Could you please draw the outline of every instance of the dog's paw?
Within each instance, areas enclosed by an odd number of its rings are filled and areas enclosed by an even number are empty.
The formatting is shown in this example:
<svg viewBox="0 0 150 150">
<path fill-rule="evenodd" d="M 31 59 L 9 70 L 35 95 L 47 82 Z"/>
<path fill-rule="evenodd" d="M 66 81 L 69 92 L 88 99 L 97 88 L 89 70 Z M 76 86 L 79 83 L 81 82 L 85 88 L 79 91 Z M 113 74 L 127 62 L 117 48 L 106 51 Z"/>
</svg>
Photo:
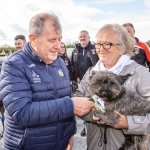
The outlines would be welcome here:
<svg viewBox="0 0 150 150">
<path fill-rule="evenodd" d="M 103 120 L 104 116 L 103 115 L 100 111 L 97 110 L 93 112 L 93 114 L 96 118 L 100 118 L 99 119 L 97 122 L 99 124 L 106 124 L 106 121 Z"/>
<path fill-rule="evenodd" d="M 93 113 L 94 116 L 100 119 L 102 118 L 102 114 L 99 112 L 101 111 L 95 110 Z"/>
<path fill-rule="evenodd" d="M 110 114 L 99 112 L 101 111 L 95 110 L 93 113 L 94 116 L 100 119 L 99 121 L 101 124 L 112 125 L 116 124 L 116 123 L 119 121 L 114 119 L 116 118 L 111 118 L 113 117 L 109 116 Z"/>
</svg>

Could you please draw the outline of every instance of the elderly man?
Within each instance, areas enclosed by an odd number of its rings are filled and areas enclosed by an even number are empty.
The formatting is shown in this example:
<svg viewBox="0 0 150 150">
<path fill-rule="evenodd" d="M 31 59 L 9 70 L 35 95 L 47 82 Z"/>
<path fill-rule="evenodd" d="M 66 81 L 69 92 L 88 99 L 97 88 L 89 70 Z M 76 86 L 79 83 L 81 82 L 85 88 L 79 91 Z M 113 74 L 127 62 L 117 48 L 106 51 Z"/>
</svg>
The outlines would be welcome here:
<svg viewBox="0 0 150 150">
<path fill-rule="evenodd" d="M 0 79 L 0 98 L 3 102 L 5 109 L 5 120 L 4 149 L 7 150 L 13 149 L 18 150 L 62 150 L 71 149 L 72 137 L 76 133 L 75 115 L 81 116 L 88 113 L 94 106 L 94 104 L 84 97 L 77 97 L 71 98 L 71 91 L 69 75 L 66 67 L 62 59 L 58 56 L 58 52 L 61 46 L 61 41 L 62 35 L 61 26 L 57 17 L 52 13 L 40 13 L 31 18 L 29 29 L 29 41 L 21 51 L 18 51 L 10 56 L 4 63 L 2 69 L 2 73 Z"/>
<path fill-rule="evenodd" d="M 16 35 L 14 39 L 14 43 L 16 50 L 19 50 L 23 48 L 26 44 L 26 39 L 24 35 Z"/>
</svg>

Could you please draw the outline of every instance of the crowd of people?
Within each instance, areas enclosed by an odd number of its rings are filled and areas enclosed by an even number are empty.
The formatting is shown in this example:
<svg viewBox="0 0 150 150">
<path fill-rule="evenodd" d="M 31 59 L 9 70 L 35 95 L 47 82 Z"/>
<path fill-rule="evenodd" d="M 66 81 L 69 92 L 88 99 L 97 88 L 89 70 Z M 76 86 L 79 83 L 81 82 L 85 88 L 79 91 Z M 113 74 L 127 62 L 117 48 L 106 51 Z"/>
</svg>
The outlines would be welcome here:
<svg viewBox="0 0 150 150">
<path fill-rule="evenodd" d="M 130 78 L 125 83 L 126 88 L 135 91 L 147 101 L 150 101 L 150 49 L 146 43 L 140 41 L 135 36 L 135 30 L 132 23 L 125 23 L 121 25 L 117 24 L 107 24 L 98 29 L 96 36 L 95 46 L 91 41 L 89 33 L 85 30 L 79 31 L 79 41 L 76 45 L 72 53 L 71 60 L 67 55 L 67 49 L 65 43 L 61 42 L 62 36 L 62 29 L 58 17 L 53 13 L 39 13 L 31 18 L 29 26 L 29 42 L 27 42 L 24 35 L 17 35 L 14 39 L 14 44 L 16 49 L 15 53 L 9 55 L 3 63 L 0 78 L 0 99 L 5 111 L 4 114 L 4 141 L 3 150 L 73 150 L 73 137 L 77 129 L 75 115 L 83 119 L 83 129 L 80 136 L 86 136 L 87 140 L 87 150 L 117 150 L 121 148 L 125 141 L 125 135 L 144 135 L 150 133 L 150 115 L 142 116 L 126 116 L 117 111 L 116 113 L 119 117 L 119 122 L 107 125 L 100 119 L 93 115 L 95 108 L 94 102 L 90 100 L 93 94 L 88 88 L 92 71 L 110 71 L 118 75 L 123 75 L 132 73 Z M 150 149 L 150 143 L 147 143 L 147 150 Z"/>
</svg>

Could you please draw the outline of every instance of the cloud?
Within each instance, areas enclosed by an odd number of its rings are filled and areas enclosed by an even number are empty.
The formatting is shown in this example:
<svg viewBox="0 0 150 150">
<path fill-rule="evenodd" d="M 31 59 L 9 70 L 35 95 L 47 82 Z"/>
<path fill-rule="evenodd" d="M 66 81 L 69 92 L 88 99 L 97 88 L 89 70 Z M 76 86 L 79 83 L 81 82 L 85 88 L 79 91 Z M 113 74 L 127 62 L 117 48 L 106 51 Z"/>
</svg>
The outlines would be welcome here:
<svg viewBox="0 0 150 150">
<path fill-rule="evenodd" d="M 144 0 L 144 3 L 146 7 L 150 8 L 150 0 Z"/>
<path fill-rule="evenodd" d="M 85 1 L 83 2 L 89 5 L 90 4 L 95 5 L 95 4 L 99 5 L 100 4 L 115 4 L 120 3 L 118 4 L 129 3 L 137 1 L 135 0 L 96 0 L 92 1 L 89 1 L 85 2 Z"/>
<path fill-rule="evenodd" d="M 18 33 L 19 34 L 25 34 L 26 35 L 27 34 L 27 30 L 19 25 L 20 24 L 11 24 L 10 26 L 14 32 Z"/>
<path fill-rule="evenodd" d="M 6 40 L 7 39 L 7 35 L 1 30 L 0 31 L 0 40 Z"/>
<path fill-rule="evenodd" d="M 89 31 L 91 40 L 95 40 L 95 36 L 98 29 L 107 23 L 117 23 L 121 24 L 125 22 L 132 22 L 136 29 L 136 34 L 140 37 L 145 41 L 149 39 L 148 30 L 150 22 L 149 17 L 150 19 L 150 12 L 148 8 L 150 5 L 150 0 L 140 1 L 140 4 L 145 4 L 145 8 L 143 5 L 140 5 L 139 9 L 134 9 L 136 3 L 136 8 L 139 3 L 135 0 L 127 0 L 123 1 L 119 0 L 79 0 L 41 0 L 27 0 L 23 1 L 17 0 L 9 1 L 11 0 L 1 0 L 0 10 L 1 26 L 1 30 L 5 36 L 5 41 L 1 40 L 0 43 L 5 42 L 11 42 L 11 45 L 13 45 L 13 39 L 15 35 L 19 34 L 23 34 L 28 38 L 28 34 L 29 22 L 31 17 L 38 13 L 45 12 L 52 10 L 59 18 L 62 26 L 63 32 L 63 41 L 65 42 L 69 41 L 73 42 L 78 40 L 78 35 L 80 31 L 84 29 Z M 128 10 L 128 7 L 119 7 L 122 6 L 127 6 L 126 4 L 130 5 L 130 10 Z M 116 8 L 111 7 L 112 5 Z"/>
</svg>

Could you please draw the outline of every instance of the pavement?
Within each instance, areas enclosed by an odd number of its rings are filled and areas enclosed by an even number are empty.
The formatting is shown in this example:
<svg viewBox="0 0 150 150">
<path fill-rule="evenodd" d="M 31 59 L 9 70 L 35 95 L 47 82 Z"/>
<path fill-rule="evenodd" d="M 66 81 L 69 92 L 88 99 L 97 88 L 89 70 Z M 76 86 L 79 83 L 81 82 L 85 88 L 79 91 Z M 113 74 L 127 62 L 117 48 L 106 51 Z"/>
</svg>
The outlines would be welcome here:
<svg viewBox="0 0 150 150">
<path fill-rule="evenodd" d="M 3 130 L 2 124 L 0 119 L 0 135 Z M 0 150 L 2 150 L 2 147 L 3 139 L 4 138 L 0 139 Z M 1 119 L 1 115 L 0 113 L 0 117 Z"/>
<path fill-rule="evenodd" d="M 77 132 L 74 136 L 74 145 L 73 150 L 86 150 L 86 137 L 81 137 L 80 134 L 81 130 L 82 132 L 83 126 L 83 120 L 82 120 L 77 117 L 76 116 L 77 124 Z M 0 139 L 0 150 L 2 150 L 2 147 L 3 139 L 4 138 Z M 0 120 L 0 133 L 2 130 L 2 125 Z"/>
<path fill-rule="evenodd" d="M 81 118 L 76 117 L 77 123 L 77 132 L 74 136 L 74 145 L 73 150 L 86 150 L 86 137 L 82 137 L 81 138 L 80 133 L 83 129 L 83 120 L 79 119 Z"/>
</svg>

